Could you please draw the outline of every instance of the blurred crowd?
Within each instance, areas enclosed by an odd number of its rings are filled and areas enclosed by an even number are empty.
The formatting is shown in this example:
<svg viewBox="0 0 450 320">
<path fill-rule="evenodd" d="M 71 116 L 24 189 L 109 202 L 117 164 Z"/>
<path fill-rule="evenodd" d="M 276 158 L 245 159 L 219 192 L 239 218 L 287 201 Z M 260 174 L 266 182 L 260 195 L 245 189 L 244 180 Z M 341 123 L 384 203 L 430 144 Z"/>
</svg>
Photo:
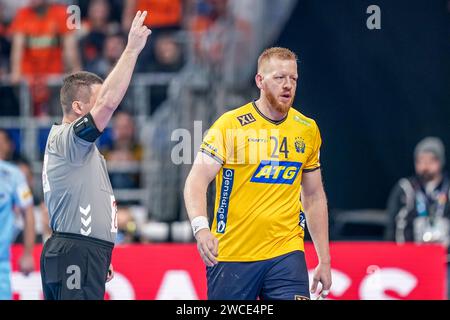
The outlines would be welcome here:
<svg viewBox="0 0 450 320">
<path fill-rule="evenodd" d="M 0 5 L 0 81 L 15 86 L 22 82 L 28 83 L 31 91 L 34 116 L 45 116 L 52 113 L 51 106 L 53 93 L 46 84 L 65 74 L 83 69 L 105 77 L 117 61 L 125 47 L 127 41 L 126 36 L 135 12 L 139 10 L 147 10 L 149 14 L 145 22 L 152 30 L 152 39 L 141 55 L 136 69 L 136 73 L 159 72 L 176 72 L 181 70 L 186 61 L 187 42 L 191 41 L 194 52 L 193 56 L 212 63 L 222 62 L 226 51 L 224 45 L 224 37 L 230 34 L 233 26 L 237 26 L 244 39 L 241 43 L 243 51 L 250 38 L 250 24 L 232 12 L 240 1 L 230 0 L 77 0 L 70 1 L 58 0 L 1 0 Z M 3 86 L 0 90 L 0 97 L 4 103 L 0 115 L 19 115 L 18 104 L 13 91 L 3 92 L 8 89 Z"/>
<path fill-rule="evenodd" d="M 145 24 L 152 29 L 151 39 L 138 60 L 135 72 L 143 74 L 180 72 L 186 63 L 189 49 L 196 62 L 215 66 L 220 65 L 228 54 L 226 42 L 231 34 L 239 36 L 242 54 L 251 38 L 251 26 L 239 9 L 247 1 L 223 0 L 0 0 L 0 99 L 1 103 L 0 116 L 22 116 L 19 95 L 21 86 L 27 85 L 30 92 L 31 116 L 36 119 L 59 115 L 58 91 L 50 83 L 58 83 L 65 74 L 85 69 L 105 78 L 119 58 L 126 45 L 128 31 L 136 10 L 149 11 Z M 114 189 L 137 190 L 142 187 L 141 165 L 143 160 L 144 147 L 139 138 L 135 117 L 130 111 L 120 107 L 113 120 L 111 128 L 102 137 L 99 147 L 108 162 L 111 181 Z M 192 237 L 189 223 L 182 221 L 163 223 L 149 219 L 148 214 L 137 200 L 119 202 L 118 226 L 120 231 L 117 242 L 176 241 L 191 241 Z M 42 186 L 34 174 L 40 170 L 21 153 L 17 143 L 23 143 L 23 136 L 12 131 L 0 129 L 0 158 L 16 163 L 26 175 L 33 192 L 36 211 L 38 241 L 44 241 L 49 235 L 47 212 L 43 202 Z M 159 90 L 152 89 L 157 105 L 165 100 L 167 85 Z M 17 216 L 17 241 L 21 241 L 21 228 L 24 222 Z"/>
<path fill-rule="evenodd" d="M 246 17 L 251 16 L 251 10 L 236 10 L 245 6 L 246 1 L 218 0 L 77 0 L 71 1 L 29 0 L 0 0 L 0 116 L 20 116 L 16 89 L 18 84 L 26 83 L 30 86 L 33 116 L 37 118 L 47 116 L 51 111 L 49 106 L 54 95 L 47 84 L 50 79 L 81 69 L 93 72 L 105 77 L 117 61 L 126 45 L 126 36 L 135 11 L 146 10 L 150 12 L 145 22 L 152 30 L 151 41 L 138 60 L 137 73 L 180 72 L 186 64 L 189 56 L 213 66 L 221 65 L 230 54 L 225 44 L 231 30 L 238 33 L 238 59 L 232 62 L 245 64 L 245 47 L 253 39 L 252 25 Z M 448 247 L 450 230 L 449 180 L 444 170 L 445 162 L 445 148 L 438 138 L 430 138 L 419 143 L 414 154 L 415 173 L 413 177 L 403 178 L 394 186 L 385 210 L 386 222 L 379 240 L 429 242 L 442 242 Z M 110 177 L 114 189 L 136 190 L 142 187 L 141 165 L 143 161 L 144 147 L 139 138 L 136 119 L 129 111 L 119 108 L 113 119 L 109 134 L 103 136 L 100 148 L 111 168 Z M 118 243 L 161 241 L 192 241 L 190 224 L 186 221 L 174 221 L 167 223 L 152 220 L 138 201 L 124 201 L 119 204 L 118 226 L 119 230 Z M 38 171 L 18 150 L 10 131 L 0 129 L 0 159 L 16 162 L 24 172 L 33 191 L 39 235 L 38 241 L 46 240 L 50 232 L 39 179 L 35 180 L 32 173 Z M 20 240 L 21 221 L 17 220 L 17 239 Z M 78 5 L 73 11 L 69 5 Z"/>
</svg>

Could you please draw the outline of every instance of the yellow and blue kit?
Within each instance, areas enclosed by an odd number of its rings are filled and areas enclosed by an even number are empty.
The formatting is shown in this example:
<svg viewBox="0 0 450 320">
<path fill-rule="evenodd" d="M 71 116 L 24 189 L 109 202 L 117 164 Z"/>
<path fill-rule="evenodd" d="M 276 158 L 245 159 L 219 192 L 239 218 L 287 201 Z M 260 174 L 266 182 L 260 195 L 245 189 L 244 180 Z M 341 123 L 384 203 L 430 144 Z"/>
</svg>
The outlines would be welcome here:
<svg viewBox="0 0 450 320">
<path fill-rule="evenodd" d="M 216 178 L 216 193 L 214 217 L 212 225 L 212 232 L 219 240 L 219 251 L 218 262 L 251 262 L 275 258 L 297 250 L 303 251 L 304 247 L 303 241 L 305 219 L 300 198 L 302 177 L 303 172 L 313 171 L 320 168 L 319 156 L 321 143 L 321 137 L 317 123 L 291 107 L 285 119 L 274 121 L 264 116 L 258 109 L 254 101 L 241 107 L 225 113 L 215 122 L 206 135 L 199 150 L 221 163 L 222 167 Z"/>
</svg>

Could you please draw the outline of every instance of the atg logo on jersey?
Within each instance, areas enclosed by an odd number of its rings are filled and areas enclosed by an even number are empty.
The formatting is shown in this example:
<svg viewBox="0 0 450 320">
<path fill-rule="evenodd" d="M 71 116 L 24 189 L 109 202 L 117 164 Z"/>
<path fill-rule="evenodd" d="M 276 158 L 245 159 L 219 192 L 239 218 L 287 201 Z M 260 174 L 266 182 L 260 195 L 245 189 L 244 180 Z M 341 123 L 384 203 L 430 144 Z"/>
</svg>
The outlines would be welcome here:
<svg viewBox="0 0 450 320">
<path fill-rule="evenodd" d="M 298 162 L 282 161 L 262 161 L 256 170 L 252 177 L 250 181 L 257 183 L 280 184 L 293 184 L 300 170 L 302 163 Z"/>
</svg>

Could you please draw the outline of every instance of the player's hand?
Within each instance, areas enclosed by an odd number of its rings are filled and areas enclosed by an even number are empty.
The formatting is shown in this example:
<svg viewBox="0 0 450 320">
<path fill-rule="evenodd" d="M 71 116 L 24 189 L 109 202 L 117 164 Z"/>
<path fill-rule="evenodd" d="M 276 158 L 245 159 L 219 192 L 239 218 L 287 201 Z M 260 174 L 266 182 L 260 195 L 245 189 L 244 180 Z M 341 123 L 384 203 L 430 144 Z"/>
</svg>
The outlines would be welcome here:
<svg viewBox="0 0 450 320">
<path fill-rule="evenodd" d="M 151 33 L 151 31 L 148 27 L 143 24 L 145 19 L 147 15 L 147 11 L 138 11 L 132 23 L 129 33 L 128 37 L 128 41 L 126 49 L 135 53 L 139 54 L 145 46 L 148 37 Z"/>
<path fill-rule="evenodd" d="M 328 295 L 332 284 L 331 271 L 331 267 L 330 263 L 319 263 L 315 269 L 313 273 L 313 281 L 311 287 L 311 293 L 316 294 L 317 288 L 320 281 L 322 286 L 321 291 L 317 293 L 318 297 L 317 299 L 325 299 Z"/>
<path fill-rule="evenodd" d="M 218 239 L 213 235 L 209 229 L 203 229 L 198 231 L 196 235 L 197 243 L 197 247 L 200 255 L 203 261 L 207 266 L 211 267 L 217 264 L 218 262 L 216 258 L 218 255 Z"/>
<path fill-rule="evenodd" d="M 35 270 L 34 259 L 32 255 L 33 254 L 25 253 L 20 257 L 19 264 L 20 271 L 26 275 L 27 275 L 33 271 Z"/>
<path fill-rule="evenodd" d="M 106 282 L 107 282 L 111 281 L 114 277 L 114 271 L 113 266 L 114 265 L 110 264 L 108 271 Z"/>
</svg>

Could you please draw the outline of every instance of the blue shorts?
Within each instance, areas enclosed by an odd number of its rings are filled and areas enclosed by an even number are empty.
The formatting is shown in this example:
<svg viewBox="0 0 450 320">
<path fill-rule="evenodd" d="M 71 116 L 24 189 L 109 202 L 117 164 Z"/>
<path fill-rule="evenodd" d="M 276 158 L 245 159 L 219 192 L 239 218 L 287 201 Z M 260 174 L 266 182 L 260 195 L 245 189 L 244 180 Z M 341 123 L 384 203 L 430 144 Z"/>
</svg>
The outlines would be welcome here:
<svg viewBox="0 0 450 320">
<path fill-rule="evenodd" d="M 207 274 L 208 296 L 208 300 L 254 300 L 258 299 L 265 300 L 305 300 L 310 299 L 308 273 L 305 260 L 304 252 L 300 251 L 295 251 L 272 259 L 253 262 L 220 262 L 216 265 L 212 267 L 207 267 Z"/>
<path fill-rule="evenodd" d="M 0 300 L 11 300 L 12 298 L 11 281 L 11 265 L 9 260 L 5 260 L 7 261 L 0 261 Z"/>
</svg>

